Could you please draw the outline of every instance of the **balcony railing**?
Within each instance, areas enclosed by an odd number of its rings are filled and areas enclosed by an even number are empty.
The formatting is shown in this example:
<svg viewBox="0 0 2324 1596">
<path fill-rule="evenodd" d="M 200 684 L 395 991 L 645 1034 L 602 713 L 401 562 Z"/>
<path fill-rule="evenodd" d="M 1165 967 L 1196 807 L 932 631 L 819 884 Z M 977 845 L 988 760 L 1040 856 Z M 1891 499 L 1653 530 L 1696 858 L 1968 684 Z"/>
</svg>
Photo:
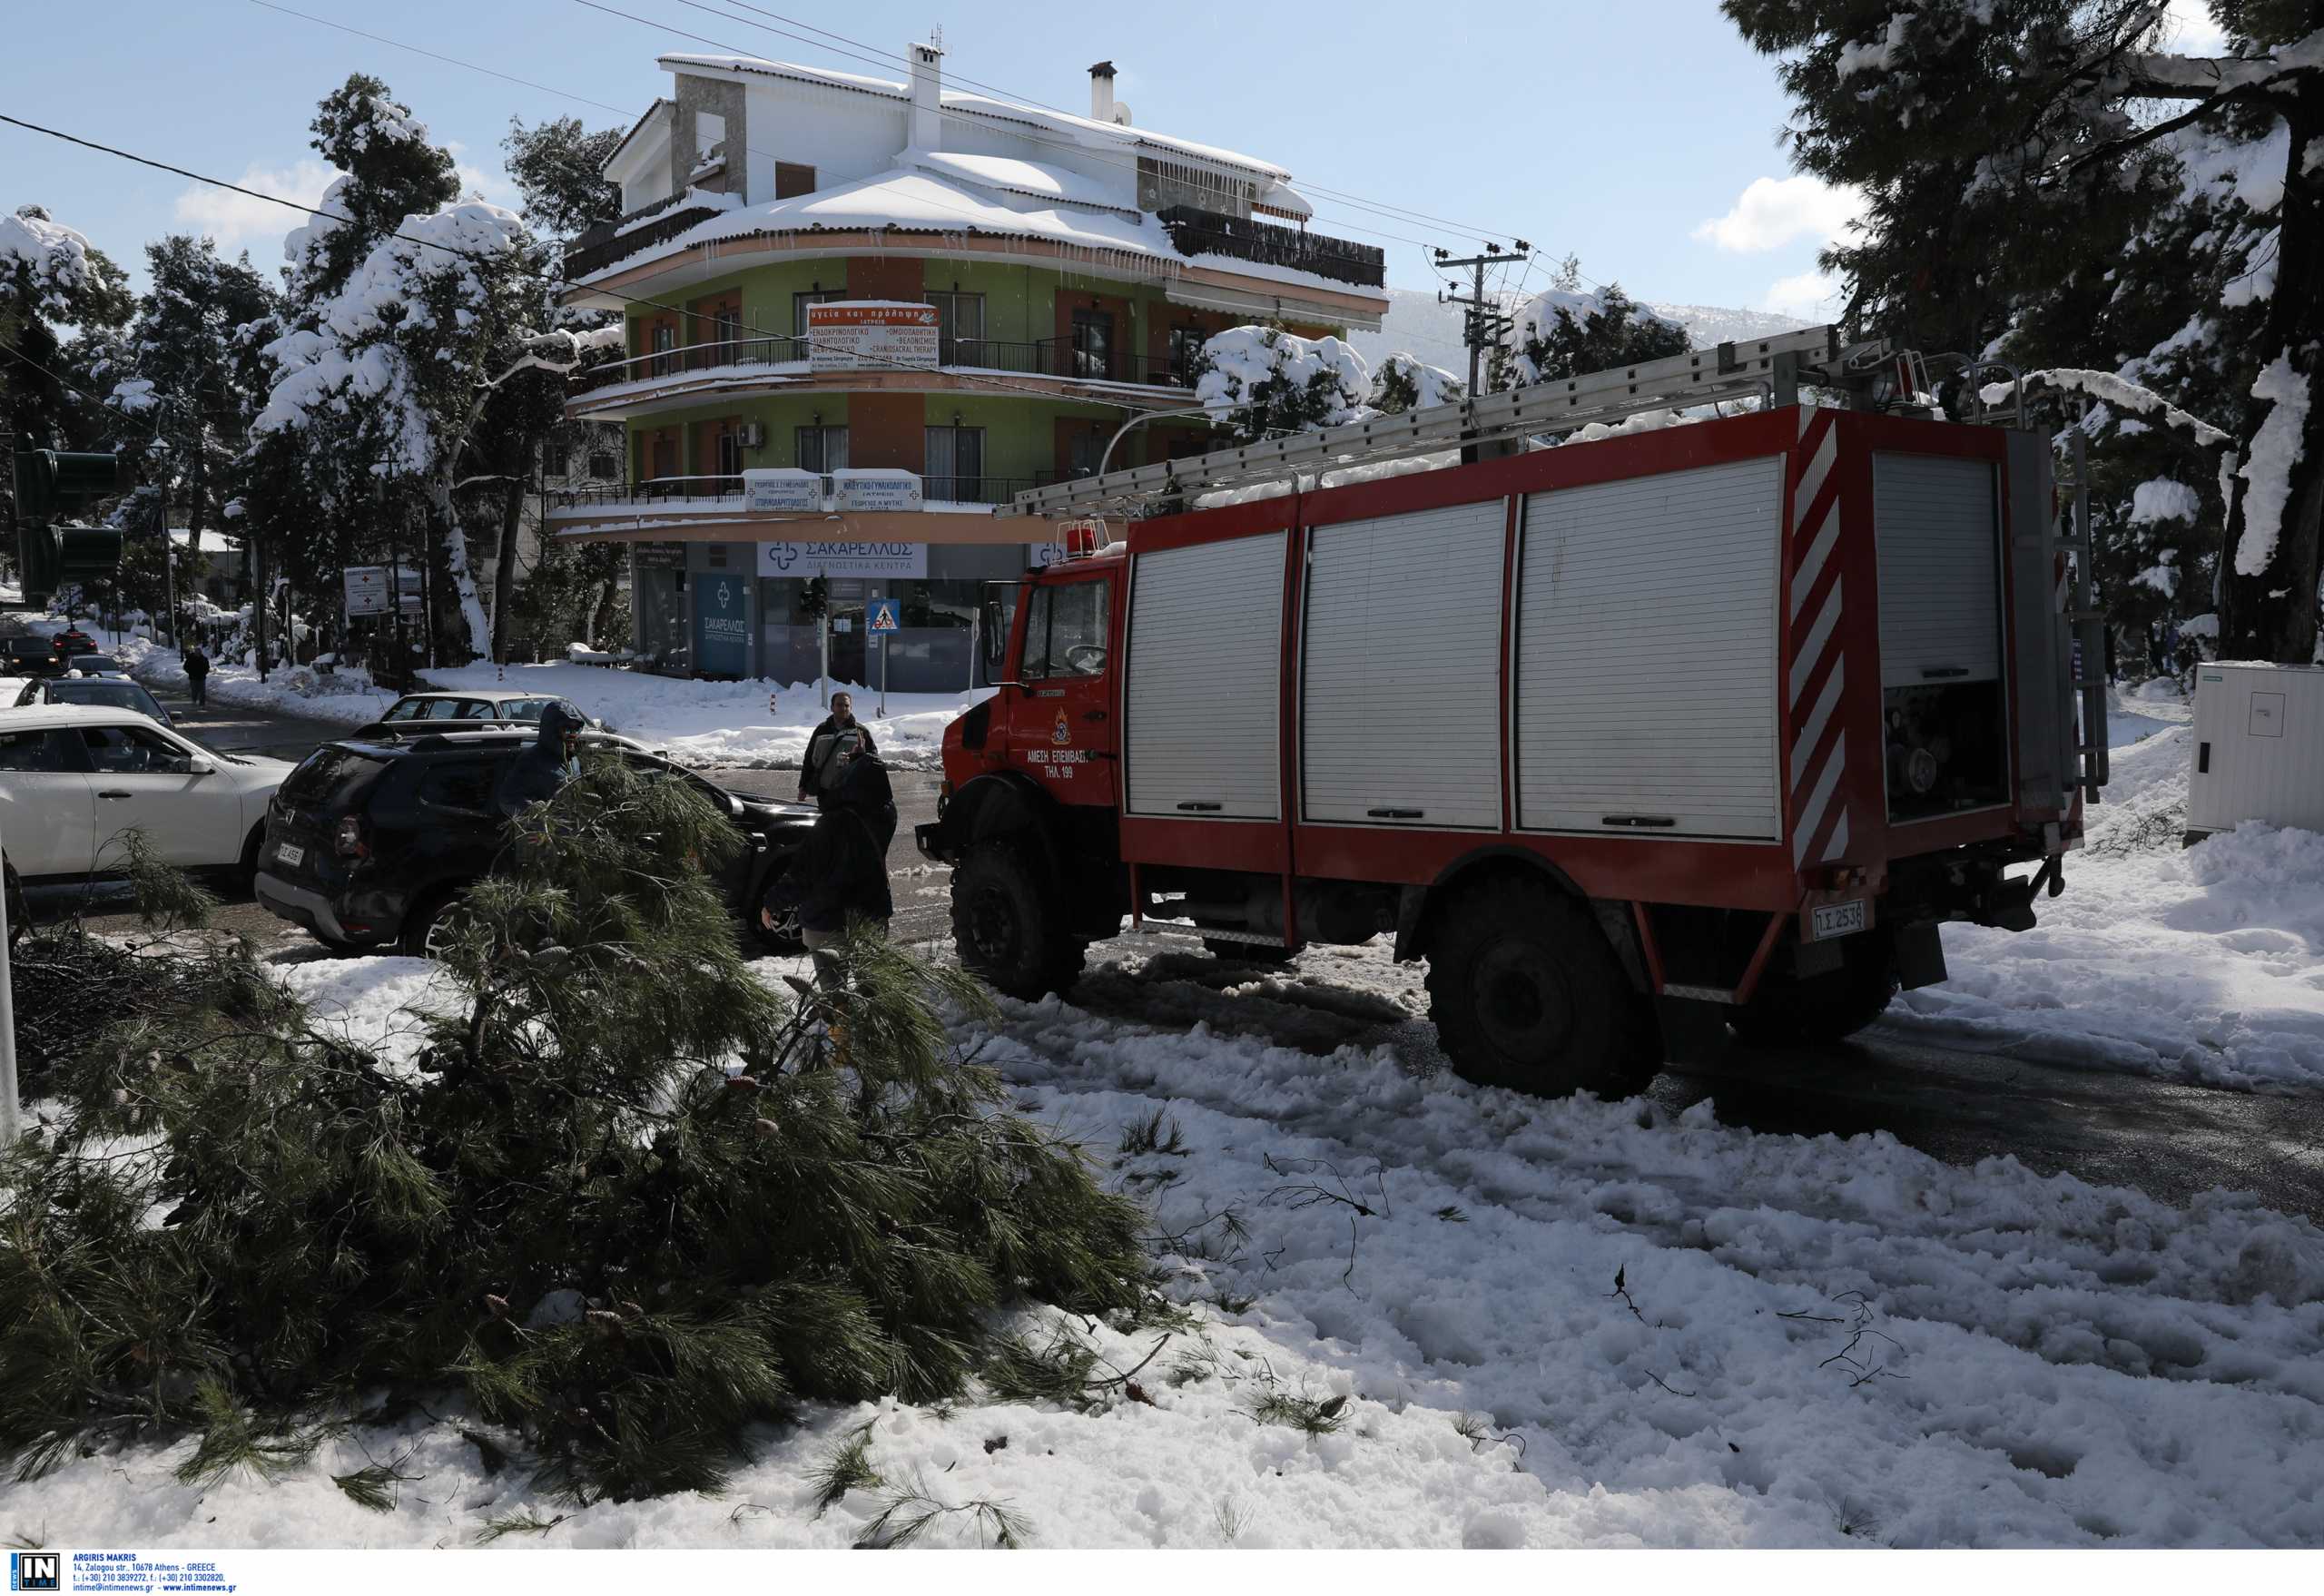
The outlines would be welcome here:
<svg viewBox="0 0 2324 1596">
<path fill-rule="evenodd" d="M 1072 380 L 1119 382 L 1184 389 L 1192 386 L 1188 361 L 1184 356 L 1154 358 L 1124 350 L 1077 346 L 1070 338 L 1022 341 L 946 338 L 940 344 L 940 368 L 987 369 Z M 575 377 L 574 392 L 587 393 L 635 381 L 677 377 L 730 368 L 806 363 L 811 356 L 808 339 L 779 337 L 706 340 L 593 367 Z"/>
<path fill-rule="evenodd" d="M 1384 252 L 1381 248 L 1182 205 L 1163 209 L 1156 215 L 1170 232 L 1175 246 L 1184 254 L 1215 253 L 1300 271 L 1374 289 L 1384 285 Z"/>
<path fill-rule="evenodd" d="M 788 336 L 703 341 L 589 368 L 574 378 L 573 391 L 587 392 L 638 380 L 670 378 L 728 367 L 802 363 L 808 359 L 807 342 Z"/>
<path fill-rule="evenodd" d="M 682 192 L 612 222 L 600 222 L 584 231 L 564 254 L 564 271 L 567 281 L 576 281 L 642 251 L 673 239 L 706 219 L 723 213 L 719 208 L 679 203 L 686 196 Z"/>
<path fill-rule="evenodd" d="M 579 508 L 724 500 L 739 509 L 743 494 L 743 481 L 738 475 L 721 476 L 675 476 L 653 478 L 633 484 L 610 483 L 549 491 L 553 508 Z M 989 505 L 1010 503 L 1016 494 L 1039 486 L 1048 474 L 1043 478 L 970 476 L 926 476 L 922 478 L 923 502 Z"/>
</svg>

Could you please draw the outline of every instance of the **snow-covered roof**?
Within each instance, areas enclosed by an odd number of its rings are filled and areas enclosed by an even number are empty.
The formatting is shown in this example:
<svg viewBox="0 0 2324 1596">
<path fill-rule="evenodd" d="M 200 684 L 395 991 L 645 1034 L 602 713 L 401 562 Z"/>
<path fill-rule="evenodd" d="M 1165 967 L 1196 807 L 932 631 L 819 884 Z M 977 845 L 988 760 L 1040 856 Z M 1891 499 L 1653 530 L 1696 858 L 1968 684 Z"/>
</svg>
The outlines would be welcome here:
<svg viewBox="0 0 2324 1596">
<path fill-rule="evenodd" d="M 1128 212 L 1137 211 L 1134 180 L 1127 174 L 1117 183 L 1045 164 L 1003 157 L 914 149 L 906 153 L 904 160 L 940 177 L 962 179 L 982 187 L 1046 200 Z"/>
<path fill-rule="evenodd" d="M 1011 122 L 1029 127 L 1039 135 L 1082 149 L 1114 152 L 1147 150 L 1177 160 L 1201 162 L 1234 169 L 1250 177 L 1288 183 L 1291 174 L 1285 169 L 1233 151 L 1147 131 L 985 96 L 944 90 L 940 96 L 944 112 Z M 908 84 L 739 54 L 672 54 L 658 57 L 657 64 L 673 71 L 721 72 L 771 76 L 901 100 L 911 98 Z"/>
<path fill-rule="evenodd" d="M 1313 218 L 1313 209 L 1304 197 L 1284 182 L 1277 181 L 1269 184 L 1254 202 L 1256 206 L 1304 218 Z"/>
<path fill-rule="evenodd" d="M 1043 205 L 1030 198 L 948 179 L 931 172 L 896 167 L 876 175 L 813 192 L 752 206 L 707 219 L 663 246 L 670 251 L 713 241 L 760 233 L 819 228 L 841 232 L 888 228 L 935 232 L 974 232 L 1042 239 L 1058 243 L 1176 259 L 1167 230 L 1150 218 Z M 631 257 L 609 271 L 634 265 L 638 257 Z"/>
<path fill-rule="evenodd" d="M 666 97 L 657 97 L 626 133 L 605 161 L 604 165 L 609 167 L 622 157 L 642 133 L 659 120 L 664 120 L 675 106 L 675 103 Z"/>
<path fill-rule="evenodd" d="M 1292 268 L 1220 255 L 1187 256 L 1177 250 L 1167 229 L 1153 216 L 1128 208 L 1093 209 L 1078 201 L 1043 202 L 1023 192 L 948 177 L 921 166 L 898 168 L 808 194 L 735 209 L 704 220 L 666 241 L 615 261 L 580 281 L 635 269 L 645 261 L 706 243 L 783 232 L 881 231 L 1023 238 L 1152 261 L 1156 275 L 1176 275 L 1180 266 L 1195 264 L 1292 287 L 1384 298 L 1381 291 Z M 1061 185 L 1085 180 L 1062 172 L 1053 174 Z M 1003 165 L 1029 169 L 1033 163 L 1007 162 Z"/>
</svg>

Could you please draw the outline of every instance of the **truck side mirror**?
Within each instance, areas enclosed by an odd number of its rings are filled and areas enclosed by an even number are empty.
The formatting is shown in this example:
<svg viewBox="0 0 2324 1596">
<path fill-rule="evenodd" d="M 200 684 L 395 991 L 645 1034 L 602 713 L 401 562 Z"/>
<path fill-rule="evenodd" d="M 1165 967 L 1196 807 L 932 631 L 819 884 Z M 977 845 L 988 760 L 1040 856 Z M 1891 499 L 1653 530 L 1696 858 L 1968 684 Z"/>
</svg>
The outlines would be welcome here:
<svg viewBox="0 0 2324 1596">
<path fill-rule="evenodd" d="M 984 659 L 988 666 L 998 667 L 1004 658 L 1007 645 L 1008 626 L 1006 615 L 999 604 L 988 603 L 982 606 L 981 644 Z"/>
</svg>

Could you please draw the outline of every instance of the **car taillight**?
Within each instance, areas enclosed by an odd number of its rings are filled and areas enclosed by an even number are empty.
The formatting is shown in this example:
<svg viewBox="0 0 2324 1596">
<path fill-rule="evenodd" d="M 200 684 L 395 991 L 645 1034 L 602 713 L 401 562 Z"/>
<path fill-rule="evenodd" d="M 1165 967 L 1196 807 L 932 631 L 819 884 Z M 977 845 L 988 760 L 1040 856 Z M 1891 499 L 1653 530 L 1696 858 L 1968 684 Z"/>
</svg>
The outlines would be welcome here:
<svg viewBox="0 0 2324 1596">
<path fill-rule="evenodd" d="M 338 826 L 334 840 L 334 851 L 340 858 L 354 859 L 367 857 L 369 852 L 363 832 L 363 826 L 360 815 L 350 814 L 343 817 Z"/>
</svg>

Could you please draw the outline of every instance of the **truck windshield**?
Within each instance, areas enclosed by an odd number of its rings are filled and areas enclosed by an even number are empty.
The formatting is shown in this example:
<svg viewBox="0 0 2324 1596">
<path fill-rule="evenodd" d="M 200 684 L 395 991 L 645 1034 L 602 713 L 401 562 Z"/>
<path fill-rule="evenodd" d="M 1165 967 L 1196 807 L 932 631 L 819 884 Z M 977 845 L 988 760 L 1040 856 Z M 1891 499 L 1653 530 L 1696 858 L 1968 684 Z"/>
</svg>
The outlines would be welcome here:
<svg viewBox="0 0 2324 1596">
<path fill-rule="evenodd" d="M 1099 578 L 1037 588 L 1029 600 L 1021 680 L 1102 675 L 1106 663 L 1111 579 Z"/>
</svg>

